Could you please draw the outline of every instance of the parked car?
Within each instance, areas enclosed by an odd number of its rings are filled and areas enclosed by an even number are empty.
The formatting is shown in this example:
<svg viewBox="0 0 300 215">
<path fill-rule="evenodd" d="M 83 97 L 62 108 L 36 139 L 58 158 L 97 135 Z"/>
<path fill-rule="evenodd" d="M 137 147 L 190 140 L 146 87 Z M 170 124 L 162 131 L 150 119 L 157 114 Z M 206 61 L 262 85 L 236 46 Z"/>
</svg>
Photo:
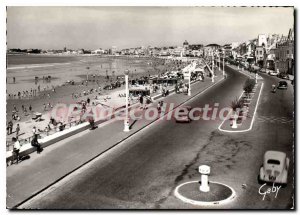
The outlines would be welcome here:
<svg viewBox="0 0 300 215">
<path fill-rule="evenodd" d="M 287 184 L 287 183 L 289 164 L 290 161 L 286 154 L 286 153 L 278 151 L 266 151 L 264 155 L 264 160 L 259 172 L 258 181 L 260 183 L 273 183 L 285 185 Z"/>
<path fill-rule="evenodd" d="M 275 71 L 271 70 L 270 69 L 268 74 L 272 76 L 277 76 L 279 73 Z"/>
<path fill-rule="evenodd" d="M 285 79 L 289 80 L 289 77 L 287 73 L 282 72 L 278 74 L 278 77 L 282 79 Z"/>
<path fill-rule="evenodd" d="M 176 123 L 177 122 L 191 122 L 191 118 L 190 118 L 189 114 L 191 110 L 191 107 L 189 106 L 183 106 L 185 107 L 180 107 L 180 110 L 178 112 L 178 116 L 175 116 Z"/>
<path fill-rule="evenodd" d="M 266 73 L 266 69 L 265 68 L 261 68 L 259 71 L 262 73 Z"/>
<path fill-rule="evenodd" d="M 279 81 L 278 84 L 277 89 L 287 89 L 288 87 L 288 85 L 286 81 Z"/>
</svg>

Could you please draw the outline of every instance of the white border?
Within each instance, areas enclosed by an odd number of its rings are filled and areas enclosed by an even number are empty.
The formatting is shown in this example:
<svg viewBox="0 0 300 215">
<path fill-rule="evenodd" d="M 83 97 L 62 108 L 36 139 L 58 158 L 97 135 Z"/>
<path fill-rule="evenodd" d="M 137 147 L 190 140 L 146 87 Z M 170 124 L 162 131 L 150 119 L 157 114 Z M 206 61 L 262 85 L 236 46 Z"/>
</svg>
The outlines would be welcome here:
<svg viewBox="0 0 300 215">
<path fill-rule="evenodd" d="M 197 183 L 198 185 L 198 181 L 189 181 L 191 182 L 186 182 L 176 187 L 174 194 L 176 197 L 184 202 L 195 205 L 200 206 L 212 206 L 224 204 L 228 203 L 233 200 L 236 196 L 236 191 L 235 193 L 234 189 L 227 185 L 219 182 L 210 181 L 210 183 L 219 184 L 228 187 L 232 192 L 232 193 L 228 198 L 218 201 L 212 201 L 208 202 L 204 201 L 198 201 L 190 199 L 186 197 L 185 197 L 178 192 L 179 188 L 187 184 L 193 183 Z"/>
<path fill-rule="evenodd" d="M 255 109 L 253 114 L 251 123 L 249 128 L 244 130 L 229 130 L 221 129 L 221 127 L 227 119 L 224 119 L 220 125 L 219 125 L 218 129 L 223 132 L 232 133 L 239 133 L 246 132 L 252 130 L 253 125 L 255 120 L 257 108 L 258 106 L 258 102 L 259 104 L 261 94 L 264 84 L 265 83 L 262 83 L 258 98 L 257 102 L 256 103 Z M 243 94 L 243 92 L 239 98 L 240 99 Z M 231 110 L 229 114 L 231 114 L 232 110 Z"/>
</svg>

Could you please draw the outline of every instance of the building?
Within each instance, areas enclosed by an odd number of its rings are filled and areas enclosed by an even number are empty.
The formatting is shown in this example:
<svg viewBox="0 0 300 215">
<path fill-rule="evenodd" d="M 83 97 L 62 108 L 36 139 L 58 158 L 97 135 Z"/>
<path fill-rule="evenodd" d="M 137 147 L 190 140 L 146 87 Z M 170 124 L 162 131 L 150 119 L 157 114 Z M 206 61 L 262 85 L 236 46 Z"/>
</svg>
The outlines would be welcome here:
<svg viewBox="0 0 300 215">
<path fill-rule="evenodd" d="M 255 60 L 256 64 L 257 64 L 261 67 L 265 66 L 264 65 L 265 54 L 265 50 L 264 46 L 257 46 L 255 52 Z"/>
<path fill-rule="evenodd" d="M 183 43 L 183 47 L 186 51 L 189 47 L 189 44 L 186 39 Z"/>
<path fill-rule="evenodd" d="M 290 75 L 294 75 L 294 28 L 290 29 L 287 37 L 282 36 L 280 40 L 276 45 L 275 54 L 275 67 L 276 71 L 277 71 L 290 74 Z"/>
<path fill-rule="evenodd" d="M 267 47 L 267 43 L 268 45 L 267 40 L 267 36 L 265 34 L 261 34 L 259 35 L 258 36 L 258 42 L 257 46 L 262 46 Z"/>
</svg>

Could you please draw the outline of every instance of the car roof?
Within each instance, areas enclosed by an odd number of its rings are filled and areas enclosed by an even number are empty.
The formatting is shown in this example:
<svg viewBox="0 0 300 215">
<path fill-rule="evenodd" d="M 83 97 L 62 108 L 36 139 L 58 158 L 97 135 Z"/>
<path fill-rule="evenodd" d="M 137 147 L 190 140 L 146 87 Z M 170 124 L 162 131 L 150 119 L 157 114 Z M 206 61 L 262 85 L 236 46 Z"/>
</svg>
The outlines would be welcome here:
<svg viewBox="0 0 300 215">
<path fill-rule="evenodd" d="M 286 153 L 278 151 L 267 151 L 264 156 L 266 158 L 264 159 L 269 159 L 276 158 L 278 160 L 282 160 L 286 157 Z"/>
</svg>

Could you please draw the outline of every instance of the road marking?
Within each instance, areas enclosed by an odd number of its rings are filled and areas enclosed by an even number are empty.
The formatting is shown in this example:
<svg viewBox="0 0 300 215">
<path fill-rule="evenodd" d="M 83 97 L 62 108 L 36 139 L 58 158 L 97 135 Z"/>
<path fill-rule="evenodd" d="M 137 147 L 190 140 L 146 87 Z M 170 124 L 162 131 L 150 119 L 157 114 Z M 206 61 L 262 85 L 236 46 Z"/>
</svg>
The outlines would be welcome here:
<svg viewBox="0 0 300 215">
<path fill-rule="evenodd" d="M 258 106 L 258 102 L 259 104 L 261 94 L 264 84 L 263 82 L 259 93 L 259 94 L 256 104 L 255 109 L 253 114 L 251 123 L 249 128 L 244 130 L 229 130 L 221 129 L 221 127 L 223 124 L 227 119 L 224 119 L 220 125 L 219 125 L 218 129 L 221 131 L 229 133 L 240 133 L 250 131 L 252 128 L 255 120 L 257 108 Z M 239 98 L 240 99 L 243 94 L 243 92 Z M 229 114 L 233 113 L 232 112 L 232 110 L 231 110 Z"/>
</svg>

